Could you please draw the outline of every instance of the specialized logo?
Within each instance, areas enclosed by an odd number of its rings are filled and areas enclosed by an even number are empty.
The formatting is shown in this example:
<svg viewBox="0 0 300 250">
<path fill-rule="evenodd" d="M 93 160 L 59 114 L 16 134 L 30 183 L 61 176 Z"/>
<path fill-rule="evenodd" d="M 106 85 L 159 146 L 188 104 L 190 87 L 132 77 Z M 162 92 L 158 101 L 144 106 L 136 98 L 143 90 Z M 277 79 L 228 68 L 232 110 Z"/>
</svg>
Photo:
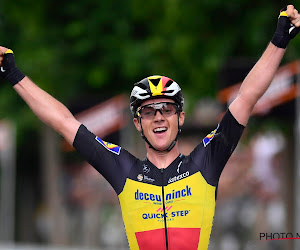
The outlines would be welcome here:
<svg viewBox="0 0 300 250">
<path fill-rule="evenodd" d="M 203 143 L 205 148 L 211 141 L 214 137 L 216 133 L 217 129 L 218 131 L 219 126 L 219 124 L 215 130 L 214 130 L 203 139 Z"/>
<path fill-rule="evenodd" d="M 182 163 L 182 161 L 181 161 L 178 166 L 177 169 L 178 174 L 180 171 L 179 169 Z"/>
<path fill-rule="evenodd" d="M 187 185 L 184 189 L 180 190 L 172 190 L 172 192 L 171 193 L 167 193 L 165 197 L 165 200 L 168 201 L 172 200 L 189 196 L 192 196 L 191 189 L 192 188 Z M 162 198 L 160 194 L 156 194 L 145 192 L 141 192 L 138 188 L 137 191 L 135 193 L 135 200 L 144 200 L 148 201 L 149 200 L 155 202 L 161 202 L 162 200 Z"/>
<path fill-rule="evenodd" d="M 102 140 L 101 140 L 97 135 L 95 139 L 105 148 L 109 151 L 118 155 L 120 154 L 121 147 L 117 145 L 107 142 L 106 142 Z"/>
<path fill-rule="evenodd" d="M 6 70 L 5 71 L 3 67 L 1 67 L 1 72 L 5 72 Z"/>
<path fill-rule="evenodd" d="M 291 34 L 291 33 L 295 28 L 295 26 L 291 24 L 292 27 L 289 29 L 289 34 Z"/>
<path fill-rule="evenodd" d="M 186 172 L 174 177 L 170 178 L 169 177 L 168 183 L 173 183 L 174 182 L 182 179 L 189 176 L 190 172 L 189 174 L 189 171 L 186 171 Z"/>
</svg>

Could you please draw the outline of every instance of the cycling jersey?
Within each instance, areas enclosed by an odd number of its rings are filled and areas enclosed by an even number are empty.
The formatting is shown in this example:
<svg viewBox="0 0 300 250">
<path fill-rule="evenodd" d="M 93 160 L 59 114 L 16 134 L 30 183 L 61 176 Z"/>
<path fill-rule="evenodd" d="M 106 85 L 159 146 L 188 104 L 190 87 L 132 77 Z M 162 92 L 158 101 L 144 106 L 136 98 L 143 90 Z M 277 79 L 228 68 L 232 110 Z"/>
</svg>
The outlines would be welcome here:
<svg viewBox="0 0 300 250">
<path fill-rule="evenodd" d="M 225 164 L 235 148 L 242 134 L 244 127 L 237 122 L 228 109 L 222 120 L 216 129 L 206 136 L 200 144 L 187 156 L 180 154 L 166 169 L 159 169 L 147 159 L 141 161 L 119 146 L 103 141 L 81 125 L 76 135 L 73 145 L 96 170 L 103 175 L 112 186 L 117 194 L 119 199 L 128 240 L 130 248 L 146 250 L 159 249 L 175 250 L 184 249 L 207 249 L 213 222 L 218 181 Z"/>
</svg>

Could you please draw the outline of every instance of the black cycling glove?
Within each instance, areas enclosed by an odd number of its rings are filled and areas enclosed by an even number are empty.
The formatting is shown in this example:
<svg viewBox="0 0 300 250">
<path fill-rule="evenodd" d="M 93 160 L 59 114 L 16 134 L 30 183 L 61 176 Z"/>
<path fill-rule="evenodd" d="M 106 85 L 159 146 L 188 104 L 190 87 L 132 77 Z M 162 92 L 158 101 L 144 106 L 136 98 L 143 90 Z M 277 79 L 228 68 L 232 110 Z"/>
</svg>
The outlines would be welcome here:
<svg viewBox="0 0 300 250">
<path fill-rule="evenodd" d="M 278 20 L 277 27 L 277 28 L 273 37 L 271 41 L 274 45 L 280 48 L 286 48 L 290 40 L 294 38 L 300 30 L 300 27 L 296 27 L 290 22 L 289 17 L 285 11 L 287 10 L 287 6 L 281 10 Z"/>
<path fill-rule="evenodd" d="M 6 80 L 11 84 L 14 86 L 16 84 L 24 78 L 25 76 L 17 67 L 15 61 L 13 51 L 10 49 L 9 49 L 4 53 L 3 58 L 2 65 L 0 69 L 0 76 Z"/>
</svg>

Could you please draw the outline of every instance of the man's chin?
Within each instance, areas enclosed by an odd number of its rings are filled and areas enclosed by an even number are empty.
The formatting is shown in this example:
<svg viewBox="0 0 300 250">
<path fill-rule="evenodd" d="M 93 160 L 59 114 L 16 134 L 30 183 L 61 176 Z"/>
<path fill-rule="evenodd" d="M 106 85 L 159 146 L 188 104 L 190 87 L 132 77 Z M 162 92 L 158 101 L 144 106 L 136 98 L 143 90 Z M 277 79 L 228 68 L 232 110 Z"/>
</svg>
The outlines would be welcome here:
<svg viewBox="0 0 300 250">
<path fill-rule="evenodd" d="M 169 147 L 169 145 L 165 145 L 164 143 L 164 145 L 160 145 L 154 144 L 155 145 L 152 144 L 153 147 L 158 151 L 167 151 L 167 150 Z"/>
</svg>

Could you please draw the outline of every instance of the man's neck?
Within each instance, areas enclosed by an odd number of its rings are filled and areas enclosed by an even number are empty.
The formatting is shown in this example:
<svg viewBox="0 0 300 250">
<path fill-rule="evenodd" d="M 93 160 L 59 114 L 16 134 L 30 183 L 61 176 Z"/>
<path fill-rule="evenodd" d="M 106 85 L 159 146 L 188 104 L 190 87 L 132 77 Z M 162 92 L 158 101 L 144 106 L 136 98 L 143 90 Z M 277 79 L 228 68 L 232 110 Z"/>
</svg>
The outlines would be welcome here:
<svg viewBox="0 0 300 250">
<path fill-rule="evenodd" d="M 153 149 L 147 147 L 147 157 L 149 161 L 155 165 L 158 169 L 166 168 L 178 157 L 180 153 L 178 147 L 178 143 L 176 143 L 176 144 L 171 151 L 157 151 Z"/>
</svg>

